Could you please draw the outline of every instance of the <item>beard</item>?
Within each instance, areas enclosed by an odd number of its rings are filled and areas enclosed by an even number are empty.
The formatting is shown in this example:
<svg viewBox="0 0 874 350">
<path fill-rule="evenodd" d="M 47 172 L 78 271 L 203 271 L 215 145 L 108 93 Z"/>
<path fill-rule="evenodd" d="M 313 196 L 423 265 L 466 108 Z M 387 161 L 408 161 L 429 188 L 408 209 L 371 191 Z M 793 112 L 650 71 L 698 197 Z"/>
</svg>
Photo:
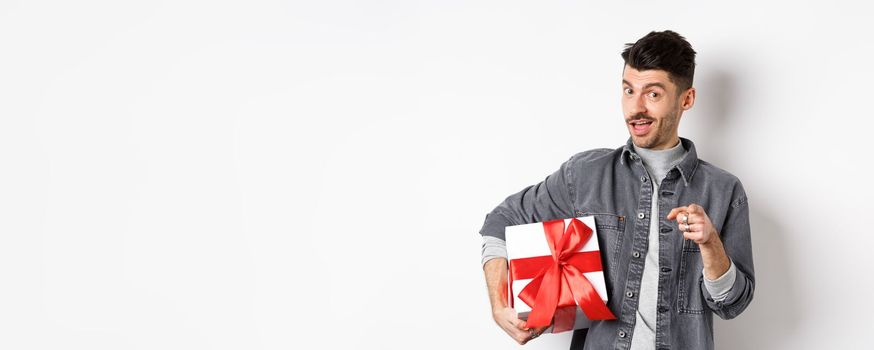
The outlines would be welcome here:
<svg viewBox="0 0 874 350">
<path fill-rule="evenodd" d="M 652 122 L 652 130 L 647 135 L 640 137 L 635 136 L 631 133 L 632 140 L 636 146 L 643 148 L 653 148 L 667 144 L 674 136 L 673 131 L 677 129 L 678 121 L 678 112 L 672 112 L 659 119 L 654 118 L 644 113 L 640 113 L 626 119 L 627 124 L 635 120 L 644 120 Z"/>
</svg>

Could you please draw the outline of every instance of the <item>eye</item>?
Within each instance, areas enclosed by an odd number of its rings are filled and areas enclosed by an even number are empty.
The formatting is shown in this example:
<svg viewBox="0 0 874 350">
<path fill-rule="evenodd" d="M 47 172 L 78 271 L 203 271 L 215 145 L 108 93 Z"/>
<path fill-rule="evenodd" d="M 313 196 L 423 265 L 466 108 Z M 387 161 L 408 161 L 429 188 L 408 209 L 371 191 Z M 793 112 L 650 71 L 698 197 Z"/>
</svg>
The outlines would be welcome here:
<svg viewBox="0 0 874 350">
<path fill-rule="evenodd" d="M 647 95 L 651 98 L 655 98 L 659 97 L 659 93 L 657 92 L 651 92 Z"/>
<path fill-rule="evenodd" d="M 626 95 L 631 95 L 633 92 L 631 88 L 626 88 L 623 90 Z"/>
</svg>

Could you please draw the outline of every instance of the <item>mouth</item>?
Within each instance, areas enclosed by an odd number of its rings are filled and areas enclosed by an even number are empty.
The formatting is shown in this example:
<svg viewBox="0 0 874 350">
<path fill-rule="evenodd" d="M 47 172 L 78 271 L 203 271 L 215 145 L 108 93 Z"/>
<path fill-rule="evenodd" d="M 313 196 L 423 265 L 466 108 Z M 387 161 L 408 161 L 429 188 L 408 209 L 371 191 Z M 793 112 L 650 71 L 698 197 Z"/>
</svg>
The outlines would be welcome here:
<svg viewBox="0 0 874 350">
<path fill-rule="evenodd" d="M 627 122 L 634 136 L 645 136 L 651 129 L 652 123 L 653 125 L 653 120 L 643 119 L 638 119 Z"/>
</svg>

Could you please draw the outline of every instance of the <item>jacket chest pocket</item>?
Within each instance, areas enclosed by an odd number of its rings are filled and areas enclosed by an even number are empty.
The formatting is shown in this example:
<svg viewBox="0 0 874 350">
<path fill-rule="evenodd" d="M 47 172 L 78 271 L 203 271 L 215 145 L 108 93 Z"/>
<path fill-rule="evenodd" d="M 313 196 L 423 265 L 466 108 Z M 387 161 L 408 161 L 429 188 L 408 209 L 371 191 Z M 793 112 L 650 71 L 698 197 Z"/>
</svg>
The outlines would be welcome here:
<svg viewBox="0 0 874 350">
<path fill-rule="evenodd" d="M 620 270 L 618 266 L 619 254 L 625 230 L 626 221 L 624 216 L 607 213 L 599 213 L 581 212 L 578 216 L 593 216 L 595 220 L 597 236 L 602 258 L 604 272 L 607 279 L 607 283 L 608 295 L 612 295 L 612 287 L 616 282 Z"/>
<path fill-rule="evenodd" d="M 699 246 L 694 242 L 690 240 L 684 240 L 678 274 L 677 309 L 679 313 L 696 314 L 704 314 L 704 307 L 703 294 L 701 289 L 703 284 L 703 265 Z"/>
</svg>

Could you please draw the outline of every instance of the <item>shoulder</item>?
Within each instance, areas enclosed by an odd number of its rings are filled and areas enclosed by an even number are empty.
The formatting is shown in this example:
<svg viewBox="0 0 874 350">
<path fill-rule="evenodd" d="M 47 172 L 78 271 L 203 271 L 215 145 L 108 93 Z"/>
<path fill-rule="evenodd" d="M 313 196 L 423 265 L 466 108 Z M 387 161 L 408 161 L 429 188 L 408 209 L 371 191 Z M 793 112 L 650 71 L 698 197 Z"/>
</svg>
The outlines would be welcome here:
<svg viewBox="0 0 874 350">
<path fill-rule="evenodd" d="M 599 165 L 601 164 L 605 165 L 610 164 L 621 155 L 622 148 L 616 149 L 598 148 L 576 153 L 567 162 L 575 167 L 580 166 Z"/>
<path fill-rule="evenodd" d="M 728 184 L 732 185 L 736 184 L 740 184 L 740 179 L 736 176 L 728 171 L 713 164 L 705 160 L 699 158 L 695 176 L 705 176 L 709 181 L 724 184 Z"/>
<path fill-rule="evenodd" d="M 698 164 L 695 176 L 700 176 L 710 186 L 727 192 L 732 193 L 732 205 L 736 207 L 746 203 L 746 194 L 741 180 L 736 176 L 728 171 L 702 159 L 698 159 Z"/>
</svg>

